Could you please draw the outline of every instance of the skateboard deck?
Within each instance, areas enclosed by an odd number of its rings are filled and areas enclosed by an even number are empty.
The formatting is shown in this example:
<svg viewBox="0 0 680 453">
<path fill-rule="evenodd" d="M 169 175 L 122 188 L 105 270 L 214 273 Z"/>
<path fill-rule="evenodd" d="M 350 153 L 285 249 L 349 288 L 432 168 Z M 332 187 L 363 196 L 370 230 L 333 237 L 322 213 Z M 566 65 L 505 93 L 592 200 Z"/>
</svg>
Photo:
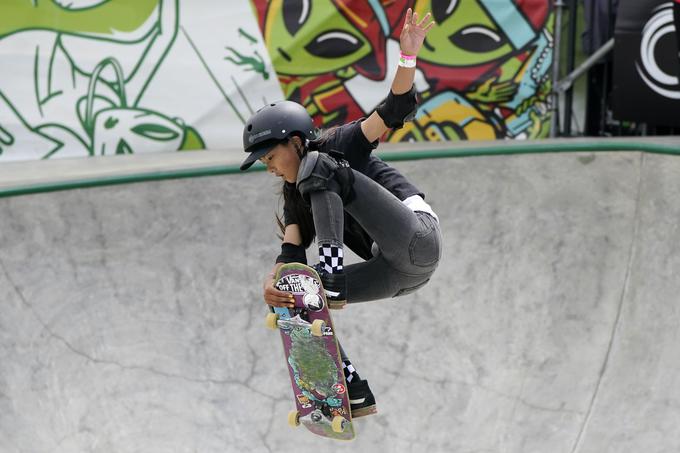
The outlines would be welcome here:
<svg viewBox="0 0 680 453">
<path fill-rule="evenodd" d="M 310 431 L 320 436 L 341 440 L 352 440 L 355 436 L 351 415 L 349 399 L 339 348 L 323 288 L 317 272 L 312 268 L 299 263 L 289 263 L 280 267 L 275 277 L 275 286 L 280 290 L 290 292 L 294 295 L 295 304 L 294 308 L 274 308 L 267 318 L 267 325 L 271 328 L 278 328 L 282 339 L 287 366 L 291 380 L 296 406 L 296 410 L 289 414 L 289 423 L 293 426 L 303 425 Z"/>
</svg>

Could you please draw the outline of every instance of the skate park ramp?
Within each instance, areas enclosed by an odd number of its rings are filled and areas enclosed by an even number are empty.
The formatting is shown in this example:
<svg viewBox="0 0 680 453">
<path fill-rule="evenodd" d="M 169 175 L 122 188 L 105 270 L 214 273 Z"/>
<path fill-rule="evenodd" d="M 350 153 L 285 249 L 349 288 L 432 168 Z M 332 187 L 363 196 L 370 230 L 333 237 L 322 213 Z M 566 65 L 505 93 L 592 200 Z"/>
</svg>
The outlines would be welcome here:
<svg viewBox="0 0 680 453">
<path fill-rule="evenodd" d="M 0 198 L 0 452 L 317 452 L 321 451 L 583 453 L 622 452 L 671 452 L 680 450 L 680 157 L 639 152 L 586 152 L 525 154 L 397 162 L 393 163 L 423 189 L 441 220 L 445 247 L 440 267 L 429 285 L 410 296 L 354 305 L 333 314 L 338 336 L 361 376 L 369 381 L 377 399 L 379 414 L 356 420 L 357 439 L 346 444 L 316 437 L 303 428 L 289 429 L 285 416 L 295 405 L 278 334 L 263 327 L 266 309 L 261 296 L 261 282 L 278 252 L 274 214 L 279 205 L 277 180 L 264 172 L 157 181 Z"/>
</svg>

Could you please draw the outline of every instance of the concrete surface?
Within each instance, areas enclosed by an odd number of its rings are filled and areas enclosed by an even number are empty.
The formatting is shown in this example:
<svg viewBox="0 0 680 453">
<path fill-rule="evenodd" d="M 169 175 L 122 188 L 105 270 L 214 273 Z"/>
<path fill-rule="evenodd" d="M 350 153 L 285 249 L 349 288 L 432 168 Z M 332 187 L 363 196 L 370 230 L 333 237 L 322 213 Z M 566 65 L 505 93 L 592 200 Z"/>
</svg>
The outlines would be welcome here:
<svg viewBox="0 0 680 453">
<path fill-rule="evenodd" d="M 465 158 L 395 164 L 422 187 L 440 217 L 446 242 L 443 262 L 431 283 L 413 296 L 350 306 L 334 316 L 339 336 L 362 377 L 369 379 L 377 399 L 379 415 L 356 420 L 358 439 L 345 445 L 287 427 L 286 415 L 294 403 L 277 333 L 264 329 L 260 282 L 278 251 L 273 214 L 278 205 L 277 182 L 266 173 L 157 182 L 0 199 L 0 452 L 317 452 L 321 451 L 583 453 L 622 452 L 674 452 L 680 450 L 680 304 L 680 159 L 636 153 L 583 153 Z"/>
<path fill-rule="evenodd" d="M 4 189 L 16 188 L 48 183 L 62 183 L 74 181 L 135 176 L 141 174 L 169 172 L 176 170 L 193 170 L 240 165 L 246 155 L 240 148 L 239 149 L 213 150 L 119 155 L 99 156 L 95 158 L 61 158 L 33 161 L 3 162 L 0 166 L 0 197 Z M 440 142 L 412 143 L 382 143 L 377 152 L 397 153 L 418 151 L 461 150 L 471 151 L 477 148 L 500 148 L 512 152 L 529 147 L 548 149 L 555 146 L 566 145 L 589 145 L 609 144 L 641 145 L 636 151 L 641 151 L 645 145 L 661 146 L 671 150 L 680 150 L 680 136 L 660 136 L 656 137 L 617 137 L 602 139 L 589 137 L 548 139 L 527 141 L 511 140 Z"/>
</svg>

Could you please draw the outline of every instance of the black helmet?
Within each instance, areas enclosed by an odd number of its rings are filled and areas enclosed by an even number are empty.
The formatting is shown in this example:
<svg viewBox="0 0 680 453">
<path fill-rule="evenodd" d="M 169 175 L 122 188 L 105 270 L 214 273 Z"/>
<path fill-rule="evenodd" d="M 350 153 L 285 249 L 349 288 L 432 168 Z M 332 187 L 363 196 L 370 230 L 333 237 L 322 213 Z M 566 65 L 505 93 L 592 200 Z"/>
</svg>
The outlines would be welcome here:
<svg viewBox="0 0 680 453">
<path fill-rule="evenodd" d="M 264 106 L 249 118 L 244 128 L 243 135 L 244 152 L 250 153 L 241 166 L 240 170 L 246 170 L 257 160 L 265 155 L 274 147 L 295 132 L 309 140 L 314 138 L 314 126 L 311 118 L 304 107 L 296 102 L 284 100 Z"/>
</svg>

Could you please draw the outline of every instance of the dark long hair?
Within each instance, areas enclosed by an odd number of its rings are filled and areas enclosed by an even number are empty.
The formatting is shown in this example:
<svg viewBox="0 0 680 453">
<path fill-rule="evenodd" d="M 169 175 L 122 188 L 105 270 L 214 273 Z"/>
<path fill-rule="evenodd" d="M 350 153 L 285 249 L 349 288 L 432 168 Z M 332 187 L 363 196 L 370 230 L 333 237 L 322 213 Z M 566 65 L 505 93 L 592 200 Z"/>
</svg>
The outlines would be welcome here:
<svg viewBox="0 0 680 453">
<path fill-rule="evenodd" d="M 302 245 L 306 248 L 310 246 L 315 236 L 315 230 L 311 207 L 304 199 L 296 188 L 296 184 L 284 181 L 281 192 L 284 205 L 289 207 L 291 215 L 297 219 L 302 239 Z M 305 143 L 305 138 L 300 136 L 302 147 L 298 149 L 298 155 L 302 158 L 308 151 L 317 150 L 324 153 L 326 142 L 334 135 L 336 127 L 318 131 L 316 138 Z M 276 213 L 276 220 L 281 232 L 281 240 L 285 232 L 285 219 Z M 281 142 L 284 144 L 290 143 L 292 137 L 290 137 Z"/>
</svg>

